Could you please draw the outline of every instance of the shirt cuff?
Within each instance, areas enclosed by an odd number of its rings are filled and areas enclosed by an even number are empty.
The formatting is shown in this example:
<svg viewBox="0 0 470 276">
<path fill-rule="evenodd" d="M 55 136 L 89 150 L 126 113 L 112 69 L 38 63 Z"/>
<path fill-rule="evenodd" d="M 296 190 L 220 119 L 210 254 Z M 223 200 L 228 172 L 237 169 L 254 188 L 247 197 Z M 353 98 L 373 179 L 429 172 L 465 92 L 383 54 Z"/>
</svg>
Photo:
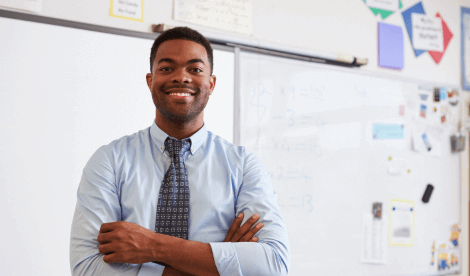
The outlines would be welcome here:
<svg viewBox="0 0 470 276">
<path fill-rule="evenodd" d="M 232 276 L 233 275 L 238 275 L 243 276 L 240 266 L 239 260 L 235 248 L 232 243 L 228 242 L 221 243 L 209 243 L 211 247 L 216 266 L 218 271 L 221 276 L 228 275 Z"/>
<path fill-rule="evenodd" d="M 138 274 L 138 276 L 157 276 L 162 275 L 165 267 L 158 264 L 152 263 L 148 262 L 150 263 L 146 263 L 142 264 L 141 268 Z"/>
</svg>

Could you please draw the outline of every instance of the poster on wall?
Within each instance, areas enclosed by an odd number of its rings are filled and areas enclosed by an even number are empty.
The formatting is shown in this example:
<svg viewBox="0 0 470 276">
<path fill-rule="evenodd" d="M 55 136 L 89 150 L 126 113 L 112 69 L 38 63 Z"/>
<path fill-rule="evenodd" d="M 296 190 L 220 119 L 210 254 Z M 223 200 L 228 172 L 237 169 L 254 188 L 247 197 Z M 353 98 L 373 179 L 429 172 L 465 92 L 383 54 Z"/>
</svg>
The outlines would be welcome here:
<svg viewBox="0 0 470 276">
<path fill-rule="evenodd" d="M 422 2 L 420 2 L 402 12 L 402 16 L 416 57 L 418 57 L 422 54 L 428 52 L 436 64 L 439 64 L 453 36 L 452 32 L 445 21 L 439 13 L 436 13 L 435 16 L 429 15 L 425 12 Z"/>
<path fill-rule="evenodd" d="M 253 31 L 252 22 L 252 0 L 240 0 L 236 1 L 222 0 L 174 0 L 174 20 L 186 22 L 231 32 L 241 33 L 247 35 L 252 35 Z"/>
<path fill-rule="evenodd" d="M 464 90 L 470 90 L 470 8 L 461 7 L 461 51 L 462 81 L 462 85 Z"/>
</svg>

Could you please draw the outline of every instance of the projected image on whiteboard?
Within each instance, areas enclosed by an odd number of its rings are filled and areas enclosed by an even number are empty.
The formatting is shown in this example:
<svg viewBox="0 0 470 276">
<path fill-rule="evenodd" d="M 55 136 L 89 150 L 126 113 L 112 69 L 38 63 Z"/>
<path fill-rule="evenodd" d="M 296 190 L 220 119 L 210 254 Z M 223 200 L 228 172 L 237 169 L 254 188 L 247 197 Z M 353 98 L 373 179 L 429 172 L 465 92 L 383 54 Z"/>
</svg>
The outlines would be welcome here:
<svg viewBox="0 0 470 276">
<path fill-rule="evenodd" d="M 413 235 L 414 205 L 414 201 L 398 200 L 391 200 L 390 231 L 390 245 L 395 246 L 413 246 Z"/>
</svg>

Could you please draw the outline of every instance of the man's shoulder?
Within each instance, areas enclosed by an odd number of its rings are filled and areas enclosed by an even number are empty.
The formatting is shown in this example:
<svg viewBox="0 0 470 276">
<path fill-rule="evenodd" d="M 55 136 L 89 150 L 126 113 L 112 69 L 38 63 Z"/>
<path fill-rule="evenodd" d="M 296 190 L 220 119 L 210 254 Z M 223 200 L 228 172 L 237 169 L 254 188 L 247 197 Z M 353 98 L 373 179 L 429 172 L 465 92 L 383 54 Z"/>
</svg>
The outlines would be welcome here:
<svg viewBox="0 0 470 276">
<path fill-rule="evenodd" d="M 223 154 L 232 159 L 235 158 L 239 158 L 241 162 L 245 163 L 247 161 L 251 163 L 255 162 L 256 163 L 261 163 L 259 159 L 255 155 L 255 154 L 250 151 L 244 146 L 238 146 L 213 133 L 208 130 L 208 142 L 212 144 L 215 148 L 217 154 Z"/>
<path fill-rule="evenodd" d="M 243 146 L 238 146 L 213 133 L 210 131 L 208 131 L 207 142 L 209 146 L 214 147 L 215 147 L 217 152 L 219 153 L 228 152 L 240 155 L 244 155 L 246 152 L 246 148 Z"/>
<path fill-rule="evenodd" d="M 138 148 L 143 147 L 149 142 L 149 131 L 150 127 L 145 129 L 140 130 L 132 134 L 123 136 L 99 148 L 108 153 L 112 153 L 130 151 L 134 151 Z"/>
</svg>

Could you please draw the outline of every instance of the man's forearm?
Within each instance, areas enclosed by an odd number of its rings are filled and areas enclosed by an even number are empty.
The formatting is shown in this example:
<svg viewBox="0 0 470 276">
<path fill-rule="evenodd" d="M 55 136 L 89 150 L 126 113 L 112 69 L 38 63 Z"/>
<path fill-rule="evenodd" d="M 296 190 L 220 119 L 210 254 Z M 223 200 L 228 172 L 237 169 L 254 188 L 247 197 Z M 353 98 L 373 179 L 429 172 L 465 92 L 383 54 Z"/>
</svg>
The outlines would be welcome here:
<svg viewBox="0 0 470 276">
<path fill-rule="evenodd" d="M 164 262 L 177 270 L 194 275 L 219 275 L 213 256 L 212 250 L 210 244 L 195 241 L 191 241 L 167 236 L 162 238 L 160 235 L 156 235 L 157 245 L 153 253 L 156 261 Z"/>
</svg>

